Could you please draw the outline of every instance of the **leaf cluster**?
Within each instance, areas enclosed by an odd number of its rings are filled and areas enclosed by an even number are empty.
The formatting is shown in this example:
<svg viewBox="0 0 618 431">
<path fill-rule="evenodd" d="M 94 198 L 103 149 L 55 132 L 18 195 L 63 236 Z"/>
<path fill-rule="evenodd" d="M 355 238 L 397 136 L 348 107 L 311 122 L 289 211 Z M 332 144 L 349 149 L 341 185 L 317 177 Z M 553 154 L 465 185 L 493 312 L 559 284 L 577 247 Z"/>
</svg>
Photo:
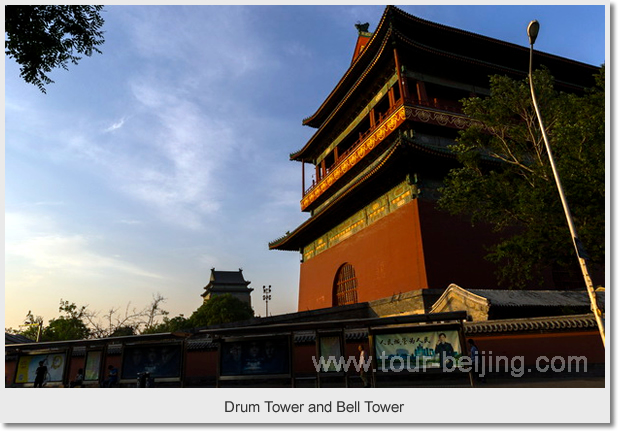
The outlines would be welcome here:
<svg viewBox="0 0 618 431">
<path fill-rule="evenodd" d="M 191 316 L 189 320 L 190 327 L 200 327 L 246 320 L 254 317 L 254 312 L 250 305 L 230 294 L 223 294 L 215 296 L 199 307 Z"/>
<path fill-rule="evenodd" d="M 452 213 L 467 215 L 473 224 L 486 223 L 502 235 L 502 240 L 488 249 L 488 259 L 499 264 L 499 283 L 513 287 L 522 287 L 532 281 L 539 281 L 541 272 L 553 266 L 568 266 L 576 262 L 571 239 L 537 118 L 532 104 L 528 80 L 517 81 L 504 76 L 492 76 L 490 80 L 491 96 L 484 99 L 474 98 L 463 100 L 464 111 L 473 121 L 473 125 L 460 133 L 453 150 L 463 165 L 448 174 L 438 202 L 439 207 Z M 593 262 L 604 262 L 605 141 L 604 70 L 602 66 L 595 88 L 579 95 L 555 91 L 552 75 L 544 68 L 533 73 L 535 92 L 554 157 L 578 232 Z"/>
<path fill-rule="evenodd" d="M 155 294 L 149 305 L 140 310 L 130 307 L 130 302 L 126 307 L 124 313 L 120 313 L 119 308 L 111 308 L 101 319 L 98 312 L 90 310 L 88 305 L 78 306 L 74 303 L 61 299 L 59 307 L 60 317 L 51 319 L 46 326 L 41 316 L 34 316 L 30 310 L 20 331 L 9 328 L 8 332 L 19 334 L 36 341 L 40 327 L 41 332 L 40 341 L 57 341 L 81 339 L 113 337 L 134 335 L 142 333 L 150 333 L 162 323 L 158 321 L 162 316 L 164 323 L 169 313 L 162 308 L 162 304 L 166 299 L 159 294 Z"/>
<path fill-rule="evenodd" d="M 50 5 L 26 6 L 6 5 L 5 10 L 5 54 L 16 61 L 20 66 L 20 76 L 28 83 L 34 84 L 45 94 L 45 85 L 55 82 L 48 75 L 53 69 L 61 67 L 67 71 L 69 62 L 77 65 L 82 55 L 91 56 L 93 52 L 101 53 L 98 47 L 104 43 L 102 27 L 105 21 L 100 14 L 104 6 L 99 5 Z"/>
</svg>

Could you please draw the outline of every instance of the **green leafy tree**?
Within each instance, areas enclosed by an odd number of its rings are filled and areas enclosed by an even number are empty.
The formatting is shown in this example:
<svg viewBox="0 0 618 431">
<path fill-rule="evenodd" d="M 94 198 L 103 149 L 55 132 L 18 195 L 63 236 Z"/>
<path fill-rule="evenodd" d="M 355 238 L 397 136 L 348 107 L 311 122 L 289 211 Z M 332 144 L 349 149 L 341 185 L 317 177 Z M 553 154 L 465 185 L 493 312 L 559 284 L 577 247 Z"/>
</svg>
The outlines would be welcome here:
<svg viewBox="0 0 618 431">
<path fill-rule="evenodd" d="M 85 339 L 89 337 L 91 332 L 84 320 L 86 306 L 78 307 L 76 304 L 61 300 L 59 309 L 64 315 L 56 319 L 51 319 L 48 326 L 44 328 L 41 341 L 53 341 L 72 340 Z"/>
<path fill-rule="evenodd" d="M 110 337 L 114 337 L 131 336 L 136 334 L 136 331 L 134 327 L 130 326 L 122 326 L 115 329 L 114 329 L 112 333 L 108 336 Z"/>
<path fill-rule="evenodd" d="M 42 316 L 34 316 L 31 310 L 29 310 L 24 321 L 24 324 L 17 329 L 11 328 L 5 328 L 5 332 L 12 334 L 16 334 L 21 335 L 33 341 L 39 340 L 39 334 L 42 334 L 43 329 L 44 325 L 44 320 Z"/>
<path fill-rule="evenodd" d="M 472 126 L 461 132 L 453 149 L 463 166 L 450 172 L 441 191 L 439 207 L 452 213 L 469 216 L 473 224 L 481 222 L 489 223 L 504 239 L 489 247 L 487 258 L 498 264 L 498 279 L 502 285 L 518 288 L 540 280 L 543 270 L 573 267 L 577 261 L 536 116 L 533 109 L 528 81 L 516 81 L 504 76 L 493 76 L 490 81 L 491 97 L 464 99 L 464 112 L 474 121 Z M 605 105 L 605 74 L 602 66 L 594 88 L 580 95 L 555 91 L 551 74 L 545 69 L 534 72 L 534 86 L 544 123 L 578 233 L 587 250 L 592 264 L 602 265 L 604 261 L 605 227 Z"/>
<path fill-rule="evenodd" d="M 190 327 L 194 327 L 207 326 L 225 323 L 235 322 L 249 319 L 254 316 L 254 312 L 250 305 L 244 302 L 230 294 L 224 294 L 215 296 L 202 305 L 193 313 L 189 319 Z"/>
<path fill-rule="evenodd" d="M 104 43 L 102 28 L 104 21 L 100 14 L 104 6 L 96 5 L 52 5 L 26 6 L 6 5 L 5 10 L 5 54 L 16 61 L 20 66 L 20 76 L 28 83 L 34 84 L 45 94 L 45 85 L 55 82 L 47 74 L 59 66 L 68 71 L 69 62 L 77 65 L 82 55 L 91 56 L 93 52 L 101 53 L 98 47 Z"/>
<path fill-rule="evenodd" d="M 152 329 L 162 325 L 158 318 L 163 317 L 163 322 L 170 320 L 173 324 L 177 324 L 177 319 L 167 319 L 168 312 L 162 308 L 162 304 L 166 299 L 157 293 L 150 304 L 142 309 L 130 308 L 130 302 L 126 307 L 124 313 L 120 313 L 118 308 L 111 308 L 108 313 L 104 315 L 102 319 L 97 318 L 99 313 L 91 311 L 87 306 L 78 306 L 74 303 L 60 299 L 59 311 L 62 316 L 50 320 L 46 327 L 41 316 L 34 316 L 30 310 L 25 319 L 24 325 L 20 325 L 20 329 L 8 328 L 7 332 L 23 335 L 33 340 L 37 340 L 37 335 L 40 327 L 41 334 L 40 341 L 57 341 L 79 339 L 127 336 L 143 333 L 154 333 Z"/>
<path fill-rule="evenodd" d="M 171 332 L 181 331 L 192 328 L 191 327 L 189 319 L 185 318 L 183 314 L 177 316 L 172 318 L 165 316 L 160 323 L 149 328 L 145 330 L 141 333 L 148 334 Z"/>
</svg>

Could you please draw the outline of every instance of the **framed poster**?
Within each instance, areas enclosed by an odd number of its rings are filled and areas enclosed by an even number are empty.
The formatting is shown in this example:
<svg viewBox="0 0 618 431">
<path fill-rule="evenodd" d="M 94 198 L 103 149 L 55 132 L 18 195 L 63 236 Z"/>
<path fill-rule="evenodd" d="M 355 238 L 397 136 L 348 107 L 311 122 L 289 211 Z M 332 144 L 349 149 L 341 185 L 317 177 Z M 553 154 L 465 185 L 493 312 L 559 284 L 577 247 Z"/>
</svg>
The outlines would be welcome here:
<svg viewBox="0 0 618 431">
<path fill-rule="evenodd" d="M 220 366 L 219 368 L 221 376 L 240 376 L 263 375 L 286 374 L 290 374 L 290 368 L 289 341 L 287 337 L 275 337 L 271 338 L 266 338 L 247 340 L 238 340 L 222 341 L 220 345 Z"/>
<path fill-rule="evenodd" d="M 335 361 L 340 361 L 342 356 L 341 349 L 341 340 L 339 336 L 320 336 L 319 340 L 320 356 L 320 372 L 330 372 L 339 371 Z"/>
<path fill-rule="evenodd" d="M 413 371 L 429 369 L 447 369 L 451 370 L 457 367 L 462 354 L 461 344 L 458 331 L 451 329 L 447 330 L 437 329 L 432 331 L 374 334 L 374 341 L 375 359 L 378 369 L 384 371 L 400 371 L 409 370 Z"/>
<path fill-rule="evenodd" d="M 124 347 L 121 372 L 121 379 L 133 379 L 137 378 L 138 373 L 149 372 L 153 378 L 179 378 L 181 374 L 182 354 L 181 344 L 177 343 L 175 344 L 143 345 L 129 345 Z"/>
<path fill-rule="evenodd" d="M 100 369 L 101 365 L 102 351 L 99 350 L 95 351 L 88 351 L 86 355 L 84 377 L 84 381 L 95 381 L 99 380 Z"/>
<path fill-rule="evenodd" d="M 66 352 L 51 352 L 42 354 L 20 356 L 17 367 L 17 372 L 15 382 L 20 384 L 29 383 L 34 383 L 37 369 L 40 365 L 46 366 L 47 370 L 43 385 L 49 382 L 62 382 L 63 380 L 66 358 Z"/>
</svg>

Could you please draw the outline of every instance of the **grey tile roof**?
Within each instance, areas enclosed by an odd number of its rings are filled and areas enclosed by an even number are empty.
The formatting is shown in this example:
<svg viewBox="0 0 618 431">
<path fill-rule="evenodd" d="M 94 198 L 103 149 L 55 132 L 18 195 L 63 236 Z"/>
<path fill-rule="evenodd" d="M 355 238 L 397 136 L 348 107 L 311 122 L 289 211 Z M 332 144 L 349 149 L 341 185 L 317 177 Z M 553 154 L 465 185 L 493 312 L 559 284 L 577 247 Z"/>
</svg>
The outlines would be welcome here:
<svg viewBox="0 0 618 431">
<path fill-rule="evenodd" d="M 465 289 L 471 293 L 485 298 L 489 300 L 491 306 L 505 307 L 506 306 L 537 306 L 560 307 L 584 307 L 589 306 L 589 297 L 587 291 L 580 291 L 528 290 L 500 290 L 478 289 Z M 596 292 L 599 308 L 604 309 L 605 292 Z"/>
<path fill-rule="evenodd" d="M 200 338 L 196 339 L 189 339 L 187 342 L 187 350 L 216 350 L 217 346 L 211 338 Z"/>
<path fill-rule="evenodd" d="M 10 334 L 5 332 L 5 345 L 12 344 L 33 343 L 34 343 L 34 341 L 22 335 L 16 334 Z"/>
<path fill-rule="evenodd" d="M 467 336 L 475 334 L 488 334 L 493 333 L 516 332 L 547 330 L 562 331 L 576 329 L 593 329 L 597 327 L 596 321 L 593 314 L 586 314 L 582 315 L 575 315 L 548 317 L 513 319 L 503 319 L 490 321 L 474 322 L 464 322 L 464 331 Z"/>
<path fill-rule="evenodd" d="M 213 268 L 211 271 L 210 283 L 217 285 L 227 284 L 232 285 L 245 285 L 250 282 L 246 281 L 243 275 L 242 270 L 234 271 L 218 271 Z"/>
</svg>

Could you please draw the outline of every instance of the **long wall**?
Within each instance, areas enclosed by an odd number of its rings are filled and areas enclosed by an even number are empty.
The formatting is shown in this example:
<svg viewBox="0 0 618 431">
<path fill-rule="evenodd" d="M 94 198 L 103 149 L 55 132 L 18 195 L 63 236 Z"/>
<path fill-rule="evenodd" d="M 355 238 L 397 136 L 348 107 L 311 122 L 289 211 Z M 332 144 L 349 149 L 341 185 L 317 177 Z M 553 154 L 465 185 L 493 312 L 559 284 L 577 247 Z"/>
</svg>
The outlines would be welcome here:
<svg viewBox="0 0 618 431">
<path fill-rule="evenodd" d="M 505 362 L 497 357 L 508 358 L 508 364 L 526 365 L 524 376 L 534 377 L 539 375 L 539 370 L 544 377 L 551 375 L 568 377 L 571 372 L 581 375 L 599 376 L 604 375 L 605 365 L 605 352 L 597 330 L 571 330 L 563 332 L 547 332 L 479 334 L 466 338 L 474 338 L 484 360 L 500 364 L 501 369 L 493 367 L 490 375 L 503 375 L 513 371 L 504 369 Z M 216 382 L 218 354 L 216 350 L 191 350 L 184 352 L 182 378 L 170 384 L 156 382 L 156 387 L 213 387 Z M 312 358 L 317 355 L 315 342 L 305 342 L 301 344 L 294 343 L 293 349 L 292 375 L 303 378 L 316 377 L 316 372 Z M 76 377 L 77 369 L 84 366 L 84 355 L 71 356 L 63 383 L 53 387 L 65 387 Z M 14 381 L 18 355 L 13 355 L 5 360 L 5 387 L 31 387 L 33 384 L 21 385 L 14 385 Z M 358 357 L 357 345 L 362 344 L 368 346 L 367 339 L 346 341 L 344 355 Z M 552 363 L 559 367 L 563 365 L 580 363 L 580 368 L 570 370 L 565 368 L 564 373 L 550 373 L 551 369 L 543 370 Z M 105 356 L 103 370 L 107 364 L 113 364 L 121 371 L 120 352 Z M 122 387 L 135 387 L 135 380 L 123 382 Z M 582 367 L 585 361 L 573 362 L 572 357 L 585 358 L 586 369 Z M 89 382 L 86 387 L 99 387 L 98 382 Z M 418 373 L 412 373 L 410 384 L 419 377 Z M 308 380 L 305 385 L 314 386 L 314 382 Z M 406 375 L 398 374 L 397 377 L 400 381 Z M 538 358 L 543 358 L 538 363 L 541 369 L 536 369 Z M 352 371 L 350 375 L 357 376 L 356 372 Z"/>
</svg>

